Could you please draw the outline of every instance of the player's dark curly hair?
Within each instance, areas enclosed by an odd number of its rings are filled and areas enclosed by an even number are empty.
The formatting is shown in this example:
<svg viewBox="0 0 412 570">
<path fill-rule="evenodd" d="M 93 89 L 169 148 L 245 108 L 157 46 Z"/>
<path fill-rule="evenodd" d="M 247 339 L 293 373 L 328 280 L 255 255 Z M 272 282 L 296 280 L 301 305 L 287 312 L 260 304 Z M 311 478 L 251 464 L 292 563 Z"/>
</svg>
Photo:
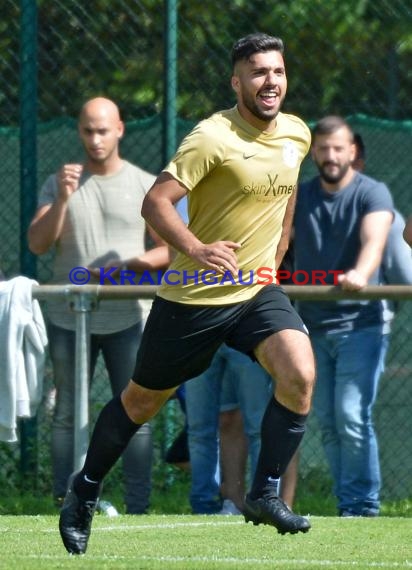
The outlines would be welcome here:
<svg viewBox="0 0 412 570">
<path fill-rule="evenodd" d="M 252 54 L 270 51 L 278 51 L 283 54 L 284 52 L 284 45 L 282 39 L 262 33 L 252 33 L 236 41 L 232 49 L 232 65 L 234 66 L 239 60 L 248 60 Z"/>
</svg>

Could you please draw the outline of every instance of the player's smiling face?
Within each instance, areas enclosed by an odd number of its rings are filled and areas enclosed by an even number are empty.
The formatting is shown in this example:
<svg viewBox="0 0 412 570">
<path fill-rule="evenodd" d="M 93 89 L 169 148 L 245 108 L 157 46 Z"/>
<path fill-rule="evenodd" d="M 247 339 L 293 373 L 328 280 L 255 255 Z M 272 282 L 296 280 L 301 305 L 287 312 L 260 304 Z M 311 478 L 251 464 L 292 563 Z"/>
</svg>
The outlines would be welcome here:
<svg viewBox="0 0 412 570">
<path fill-rule="evenodd" d="M 287 81 L 283 57 L 278 50 L 253 54 L 249 59 L 237 62 L 232 79 L 232 86 L 237 95 L 239 112 L 244 118 L 254 126 L 268 130 L 275 127 L 276 118 L 286 94 L 287 86 Z"/>
</svg>

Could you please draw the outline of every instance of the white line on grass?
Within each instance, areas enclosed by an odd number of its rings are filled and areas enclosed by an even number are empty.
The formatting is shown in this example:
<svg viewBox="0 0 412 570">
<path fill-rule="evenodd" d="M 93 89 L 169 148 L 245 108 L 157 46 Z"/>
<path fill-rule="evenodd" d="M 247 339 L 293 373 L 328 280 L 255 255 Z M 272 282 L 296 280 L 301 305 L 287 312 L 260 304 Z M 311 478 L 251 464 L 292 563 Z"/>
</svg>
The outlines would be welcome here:
<svg viewBox="0 0 412 570">
<path fill-rule="evenodd" d="M 273 567 L 275 564 L 282 567 L 289 566 L 295 568 L 299 566 L 317 566 L 321 567 L 336 566 L 346 566 L 351 565 L 355 567 L 359 567 L 359 561 L 352 562 L 345 560 L 338 561 L 328 560 L 283 559 L 275 559 L 270 560 L 257 558 L 253 559 L 237 558 L 233 557 L 223 558 L 214 556 L 208 557 L 170 557 L 164 556 L 158 557 L 142 556 L 138 558 L 147 561 L 170 562 L 205 562 L 228 563 L 236 564 L 236 566 L 245 565 L 261 566 L 266 565 Z M 412 562 L 405 561 L 405 563 L 389 562 L 362 562 L 362 568 L 412 568 Z"/>
<path fill-rule="evenodd" d="M 183 527 L 192 527 L 211 526 L 215 527 L 219 526 L 240 525 L 245 525 L 244 519 L 236 521 L 212 521 L 188 522 L 165 523 L 143 524 L 129 525 L 103 526 L 95 527 L 92 532 L 119 530 L 118 529 L 124 530 L 143 529 L 169 529 Z"/>
<path fill-rule="evenodd" d="M 298 559 L 279 559 L 243 558 L 207 556 L 199 557 L 153 556 L 141 555 L 143 556 L 133 557 L 134 562 L 140 561 L 179 563 L 183 562 L 204 563 L 212 562 L 215 563 L 226 563 L 233 564 L 237 567 L 248 565 L 259 566 L 282 567 L 291 567 L 295 568 L 308 566 L 325 567 L 348 566 L 359 567 L 359 561 L 338 560 Z M 381 568 L 385 569 L 408 568 L 412 568 L 412 561 L 398 562 L 367 562 L 363 561 L 361 564 L 363 569 L 370 568 Z M 89 560 L 97 561 L 99 560 L 107 562 L 108 560 L 119 561 L 131 560 L 131 557 L 113 555 L 113 556 L 104 555 L 104 556 L 93 554 Z M 17 555 L 15 559 L 38 559 L 37 555 Z M 40 558 L 45 559 L 57 559 L 61 560 L 62 556 L 57 557 L 45 554 Z M 88 555 L 79 557 L 73 556 L 73 559 L 77 558 L 84 561 Z"/>
<path fill-rule="evenodd" d="M 102 532 L 124 530 L 149 529 L 169 529 L 181 527 L 220 526 L 236 525 L 245 524 L 244 520 L 237 521 L 223 521 L 187 522 L 167 523 L 145 524 L 136 524 L 132 525 L 128 524 L 121 524 L 106 526 L 93 526 L 92 530 L 92 534 Z M 23 529 L 19 528 L 4 527 L 0 529 L 0 533 L 11 532 L 21 533 Z M 58 527 L 57 526 L 53 528 L 42 529 L 41 531 L 46 533 L 50 532 L 55 533 Z M 24 529 L 24 533 L 38 533 L 40 529 Z"/>
</svg>

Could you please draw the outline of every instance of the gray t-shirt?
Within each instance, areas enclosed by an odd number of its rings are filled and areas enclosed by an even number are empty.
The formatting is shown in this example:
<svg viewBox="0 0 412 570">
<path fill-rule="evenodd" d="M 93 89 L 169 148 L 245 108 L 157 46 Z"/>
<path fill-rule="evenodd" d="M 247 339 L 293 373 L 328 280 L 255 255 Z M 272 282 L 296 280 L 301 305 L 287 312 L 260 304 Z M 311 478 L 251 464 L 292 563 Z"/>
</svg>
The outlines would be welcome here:
<svg viewBox="0 0 412 570">
<path fill-rule="evenodd" d="M 303 275 L 313 276 L 313 271 L 322 270 L 327 272 L 325 284 L 334 284 L 334 276 L 330 271 L 339 270 L 347 271 L 355 266 L 361 246 L 360 233 L 360 225 L 363 217 L 371 212 L 384 211 L 393 211 L 393 203 L 391 195 L 386 185 L 357 172 L 350 184 L 339 191 L 331 193 L 322 190 L 319 176 L 299 186 L 294 222 L 295 230 L 294 238 L 295 270 L 301 270 Z M 348 330 L 383 323 L 383 307 L 381 301 L 351 300 L 298 302 L 297 308 L 310 332 L 320 331 L 331 332 Z M 370 279 L 369 284 L 379 284 L 379 270 Z"/>
<path fill-rule="evenodd" d="M 60 238 L 56 243 L 52 284 L 70 284 L 69 275 L 70 270 L 76 267 L 103 267 L 109 259 L 117 258 L 122 260 L 143 254 L 145 250 L 145 223 L 140 213 L 143 200 L 146 193 L 155 180 L 153 175 L 125 161 L 124 166 L 118 173 L 106 176 L 91 175 L 87 172 L 83 172 L 78 190 L 70 197 L 66 215 Z M 104 300 L 99 302 L 99 310 L 91 312 L 90 329 L 92 334 L 106 334 L 128 328 L 141 320 L 141 309 L 138 300 Z M 47 303 L 50 322 L 66 329 L 75 330 L 75 314 L 69 310 L 65 301 L 52 300 Z M 39 200 L 39 207 L 56 201 L 58 192 L 57 177 L 52 174 L 41 189 Z M 91 278 L 90 283 L 97 283 L 98 280 Z"/>
<path fill-rule="evenodd" d="M 403 232 L 405 225 L 405 220 L 399 211 L 394 210 L 394 217 L 388 237 L 386 247 L 382 259 L 380 280 L 382 284 L 405 285 L 412 285 L 412 253 L 410 247 L 403 238 Z M 390 323 L 393 319 L 400 303 L 392 300 L 384 300 L 384 321 Z"/>
<path fill-rule="evenodd" d="M 405 227 L 405 220 L 400 212 L 395 210 L 392 225 L 389 233 L 385 250 L 383 256 L 381 267 L 381 282 L 384 284 L 407 285 L 412 285 L 412 253 L 410 247 L 403 238 L 403 231 Z"/>
</svg>

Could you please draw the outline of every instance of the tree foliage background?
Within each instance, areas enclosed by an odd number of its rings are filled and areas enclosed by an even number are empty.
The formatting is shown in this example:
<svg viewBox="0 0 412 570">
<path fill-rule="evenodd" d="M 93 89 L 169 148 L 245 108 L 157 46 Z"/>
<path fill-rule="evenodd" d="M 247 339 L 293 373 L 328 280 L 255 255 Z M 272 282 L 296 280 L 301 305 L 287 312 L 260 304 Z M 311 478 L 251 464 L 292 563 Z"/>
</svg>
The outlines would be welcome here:
<svg viewBox="0 0 412 570">
<path fill-rule="evenodd" d="M 181 118 L 197 119 L 234 101 L 230 85 L 230 49 L 236 38 L 254 31 L 263 31 L 281 37 L 285 40 L 289 90 L 286 107 L 309 121 L 329 112 L 344 114 L 363 113 L 376 117 L 398 119 L 412 117 L 412 105 L 412 8 L 409 0 L 282 0 L 275 2 L 264 0 L 196 0 L 178 1 L 178 111 Z M 118 101 L 130 119 L 155 114 L 163 109 L 164 77 L 165 24 L 164 1 L 158 0 L 38 0 L 38 36 L 39 120 L 46 121 L 63 115 L 76 116 L 80 105 L 88 97 L 102 92 Z M 0 24 L 0 70 L 3 86 L 0 95 L 0 125 L 17 125 L 19 104 L 19 19 L 22 0 L 2 0 Z"/>
</svg>

